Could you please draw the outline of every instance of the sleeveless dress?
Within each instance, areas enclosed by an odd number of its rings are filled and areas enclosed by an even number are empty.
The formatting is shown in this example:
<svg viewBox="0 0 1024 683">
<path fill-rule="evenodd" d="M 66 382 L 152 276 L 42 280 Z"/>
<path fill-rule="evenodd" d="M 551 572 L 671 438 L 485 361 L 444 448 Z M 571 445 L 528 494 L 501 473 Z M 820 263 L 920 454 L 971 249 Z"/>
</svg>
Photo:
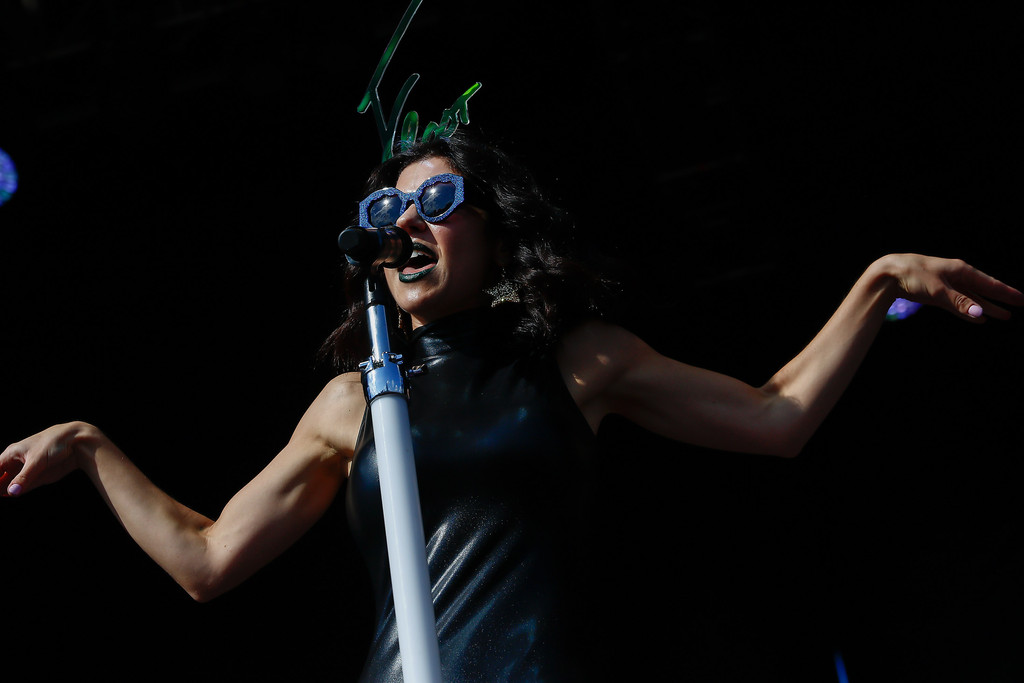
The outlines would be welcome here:
<svg viewBox="0 0 1024 683">
<path fill-rule="evenodd" d="M 409 410 L 443 675 L 446 683 L 595 680 L 583 667 L 587 642 L 587 555 L 592 488 L 590 470 L 596 439 L 570 395 L 550 354 L 511 354 L 509 319 L 500 309 L 464 312 L 417 329 L 403 363 L 409 370 Z M 401 682 L 402 676 L 372 427 L 366 410 L 346 495 L 347 518 L 374 585 L 377 624 L 361 680 L 368 683 Z"/>
</svg>

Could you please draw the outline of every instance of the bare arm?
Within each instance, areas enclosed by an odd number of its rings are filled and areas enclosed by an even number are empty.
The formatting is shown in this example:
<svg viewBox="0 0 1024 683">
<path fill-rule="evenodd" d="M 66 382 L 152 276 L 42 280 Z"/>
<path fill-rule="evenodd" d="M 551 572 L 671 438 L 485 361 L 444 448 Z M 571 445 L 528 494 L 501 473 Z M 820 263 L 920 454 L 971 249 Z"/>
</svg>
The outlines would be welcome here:
<svg viewBox="0 0 1024 683">
<path fill-rule="evenodd" d="M 979 307 L 987 315 L 1004 319 L 1010 314 L 993 301 L 1024 306 L 1024 295 L 963 263 L 908 254 L 884 257 L 870 266 L 816 337 L 766 383 L 758 388 L 732 378 L 666 358 L 626 331 L 596 322 L 577 330 L 565 340 L 560 359 L 563 375 L 581 410 L 595 429 L 606 413 L 618 413 L 657 433 L 678 440 L 718 449 L 789 456 L 797 454 L 841 396 L 876 336 L 891 302 L 898 296 L 945 308 L 966 320 L 981 321 Z"/>
<path fill-rule="evenodd" d="M 346 475 L 364 405 L 359 380 L 346 375 L 333 380 L 308 409 L 284 449 L 252 481 L 231 498 L 215 521 L 182 505 L 153 485 L 103 433 L 85 422 L 58 425 L 7 448 L 0 456 L 0 473 L 14 477 L 6 490 L 20 496 L 77 468 L 84 470 L 131 537 L 196 600 L 207 600 L 235 586 L 279 554 L 302 535 L 325 512 Z"/>
</svg>

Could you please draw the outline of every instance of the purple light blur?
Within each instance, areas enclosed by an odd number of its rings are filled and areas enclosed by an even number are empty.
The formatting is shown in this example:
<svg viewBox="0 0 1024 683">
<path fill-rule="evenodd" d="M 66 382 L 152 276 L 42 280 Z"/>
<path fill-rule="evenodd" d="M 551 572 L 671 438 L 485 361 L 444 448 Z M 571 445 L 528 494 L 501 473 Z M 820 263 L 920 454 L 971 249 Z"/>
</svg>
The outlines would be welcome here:
<svg viewBox="0 0 1024 683">
<path fill-rule="evenodd" d="M 902 320 L 917 312 L 922 305 L 902 298 L 896 298 L 888 310 L 886 317 L 887 320 Z"/>
</svg>

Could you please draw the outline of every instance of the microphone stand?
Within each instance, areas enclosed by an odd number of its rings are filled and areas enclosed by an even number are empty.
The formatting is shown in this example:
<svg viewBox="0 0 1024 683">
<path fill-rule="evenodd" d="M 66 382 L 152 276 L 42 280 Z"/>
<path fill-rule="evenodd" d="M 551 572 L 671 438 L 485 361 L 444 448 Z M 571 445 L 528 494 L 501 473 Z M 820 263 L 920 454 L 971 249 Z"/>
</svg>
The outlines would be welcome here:
<svg viewBox="0 0 1024 683">
<path fill-rule="evenodd" d="M 401 368 L 401 356 L 391 352 L 386 316 L 386 304 L 390 295 L 379 270 L 375 268 L 368 272 L 365 285 L 366 311 L 372 354 L 368 360 L 360 364 L 373 425 L 388 553 L 404 683 L 441 683 L 440 660 L 430 582 L 427 565 L 424 533 L 412 445 L 404 374 Z"/>
</svg>

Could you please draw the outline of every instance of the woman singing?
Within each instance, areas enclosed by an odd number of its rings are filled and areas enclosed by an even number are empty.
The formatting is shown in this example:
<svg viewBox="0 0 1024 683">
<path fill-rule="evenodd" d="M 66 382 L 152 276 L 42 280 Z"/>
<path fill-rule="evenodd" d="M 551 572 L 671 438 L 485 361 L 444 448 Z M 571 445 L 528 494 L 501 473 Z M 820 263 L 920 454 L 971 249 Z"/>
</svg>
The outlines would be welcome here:
<svg viewBox="0 0 1024 683">
<path fill-rule="evenodd" d="M 568 254 L 561 216 L 544 201 L 528 175 L 499 150 L 461 135 L 416 145 L 395 155 L 372 173 L 360 211 L 363 227 L 396 226 L 410 235 L 414 254 L 404 267 L 386 270 L 387 285 L 397 307 L 409 380 L 409 406 L 443 672 L 447 681 L 595 681 L 595 653 L 582 651 L 588 629 L 586 571 L 587 485 L 577 472 L 594 450 L 599 424 L 610 414 L 618 414 L 661 436 L 716 449 L 792 457 L 797 454 L 843 393 L 897 296 L 941 308 L 966 321 L 1009 317 L 1004 305 L 1024 305 L 1023 294 L 962 262 L 911 254 L 888 255 L 870 264 L 814 340 L 760 387 L 662 356 L 629 331 L 602 320 L 597 311 L 602 283 Z M 329 382 L 302 417 L 286 447 L 211 520 L 159 491 L 96 426 L 79 422 L 57 425 L 5 448 L 0 458 L 5 494 L 20 497 L 77 469 L 84 471 L 133 539 L 196 600 L 207 601 L 239 584 L 287 548 L 320 518 L 344 484 L 350 524 L 374 583 L 378 621 L 362 678 L 373 682 L 401 680 L 373 439 L 359 374 L 348 370 Z M 358 299 L 326 347 L 345 370 L 367 355 Z M 353 287 L 358 284 L 357 270 L 347 269 Z"/>
</svg>

